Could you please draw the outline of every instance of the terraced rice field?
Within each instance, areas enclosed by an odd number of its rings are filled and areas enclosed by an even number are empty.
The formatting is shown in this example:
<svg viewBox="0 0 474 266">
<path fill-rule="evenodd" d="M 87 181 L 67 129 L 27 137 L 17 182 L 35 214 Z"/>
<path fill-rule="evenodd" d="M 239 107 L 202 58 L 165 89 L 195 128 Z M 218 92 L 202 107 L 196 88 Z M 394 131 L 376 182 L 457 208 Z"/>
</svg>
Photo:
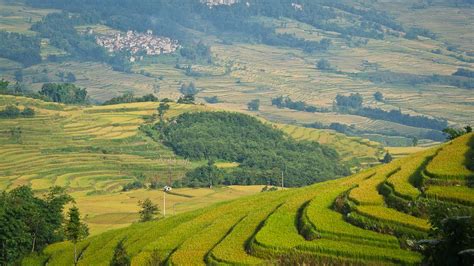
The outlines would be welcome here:
<svg viewBox="0 0 474 266">
<path fill-rule="evenodd" d="M 349 137 L 343 134 L 328 130 L 319 130 L 291 125 L 275 124 L 275 126 L 297 140 L 314 141 L 324 144 L 328 144 L 337 150 L 344 159 L 346 161 L 354 160 L 366 166 L 376 164 L 379 162 L 379 158 L 383 156 L 383 148 L 379 143 L 356 137 Z"/>
<path fill-rule="evenodd" d="M 191 167 L 191 163 L 176 157 L 172 151 L 144 136 L 137 128 L 144 123 L 143 117 L 156 112 L 157 103 L 146 103 L 123 106 L 68 107 L 55 104 L 44 104 L 30 99 L 2 96 L 0 105 L 15 104 L 34 107 L 38 113 L 34 118 L 6 119 L 0 120 L 2 131 L 0 135 L 0 157 L 1 189 L 7 189 L 23 184 L 30 184 L 34 190 L 43 190 L 53 185 L 65 186 L 74 191 L 99 193 L 116 191 L 123 184 L 141 175 L 148 177 L 158 177 L 165 181 L 170 171 L 172 178 L 178 178 Z M 173 115 L 200 107 L 176 106 L 168 114 Z M 21 133 L 19 139 L 12 139 L 10 130 L 14 128 L 21 128 Z"/>
<path fill-rule="evenodd" d="M 415 187 L 408 189 L 407 185 L 411 185 L 409 177 L 426 167 L 426 160 L 436 159 L 436 150 L 428 150 L 403 159 L 397 160 L 389 164 L 366 170 L 353 176 L 317 184 L 302 188 L 273 192 L 266 192 L 251 196 L 218 204 L 194 211 L 147 223 L 135 224 L 130 227 L 108 232 L 88 238 L 79 244 L 82 255 L 78 265 L 107 265 L 112 257 L 114 248 L 118 241 L 124 239 L 127 252 L 132 258 L 132 265 L 143 265 L 149 262 L 153 253 L 163 263 L 182 265 L 228 264 L 249 265 L 276 264 L 297 264 L 404 265 L 418 265 L 421 261 L 422 255 L 407 248 L 401 235 L 410 239 L 425 236 L 430 225 L 426 219 L 413 216 L 394 209 L 387 205 L 387 197 L 379 193 L 380 184 L 390 183 L 397 192 L 405 196 L 430 197 L 424 193 L 414 193 Z M 65 242 L 48 246 L 43 255 L 25 259 L 32 265 L 39 265 L 47 261 L 49 265 L 62 265 L 71 261 L 73 251 L 71 243 Z M 346 203 L 354 202 L 349 210 L 344 211 L 339 208 L 341 200 Z M 466 142 L 461 138 L 440 148 L 462 145 Z M 463 187 L 457 193 L 466 193 L 473 188 Z M 432 193 L 438 193 L 433 185 Z M 473 138 L 474 134 L 470 134 L 467 138 Z M 438 200 L 446 200 L 440 196 Z"/>
<path fill-rule="evenodd" d="M 21 108 L 28 106 L 34 108 L 38 114 L 33 118 L 0 119 L 0 190 L 8 190 L 20 185 L 31 185 L 34 190 L 41 194 L 52 186 L 65 186 L 75 199 L 91 229 L 91 234 L 97 234 L 110 229 L 125 227 L 137 220 L 138 200 L 148 197 L 162 207 L 162 193 L 158 191 L 139 190 L 127 192 L 121 191 L 123 185 L 138 179 L 156 179 L 164 183 L 179 179 L 189 170 L 197 166 L 201 162 L 190 162 L 177 156 L 168 148 L 144 135 L 139 129 L 146 117 L 156 113 L 157 103 L 139 103 L 108 106 L 68 106 L 40 101 L 28 98 L 8 96 L 0 96 L 0 109 L 9 104 L 17 104 Z M 260 192 L 261 186 L 255 187 L 237 187 L 191 190 L 178 188 L 177 193 L 191 196 L 168 195 L 168 214 L 176 214 L 204 207 L 216 202 L 228 200 Z M 368 157 L 378 148 L 367 141 L 349 138 L 330 132 L 318 131 L 318 135 L 327 137 L 307 139 L 321 142 L 332 146 L 340 151 L 345 160 L 349 160 L 357 154 L 349 153 L 349 147 L 359 155 Z M 183 105 L 172 104 L 167 116 L 172 117 L 185 112 L 216 109 L 198 105 Z M 222 168 L 237 167 L 238 163 L 218 162 L 217 166 Z M 21 137 L 14 140 L 10 131 L 15 128 L 21 128 Z M 336 144 L 340 141 L 344 142 L 346 147 Z"/>
<path fill-rule="evenodd" d="M 473 157 L 474 159 L 474 154 L 472 151 L 472 147 L 474 147 L 474 141 L 470 134 L 461 137 L 456 142 L 457 145 L 452 145 L 452 142 L 442 148 L 434 159 L 427 166 L 425 173 L 432 178 L 441 179 L 448 181 L 450 180 L 467 181 L 474 178 L 474 173 L 468 168 L 474 166 Z"/>
</svg>

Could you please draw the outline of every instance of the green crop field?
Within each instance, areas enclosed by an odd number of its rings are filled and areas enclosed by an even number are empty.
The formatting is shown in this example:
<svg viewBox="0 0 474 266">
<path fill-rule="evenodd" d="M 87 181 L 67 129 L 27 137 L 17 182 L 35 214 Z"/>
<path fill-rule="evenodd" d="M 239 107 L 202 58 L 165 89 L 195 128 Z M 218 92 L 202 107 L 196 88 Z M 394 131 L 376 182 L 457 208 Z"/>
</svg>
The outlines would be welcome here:
<svg viewBox="0 0 474 266">
<path fill-rule="evenodd" d="M 352 264 L 389 265 L 393 264 L 418 265 L 422 258 L 421 254 L 406 248 L 397 237 L 399 232 L 403 232 L 407 235 L 424 236 L 429 227 L 428 221 L 391 208 L 386 205 L 387 198 L 377 192 L 378 186 L 385 182 L 391 183 L 398 193 L 403 195 L 432 198 L 432 194 L 438 194 L 437 199 L 452 201 L 451 197 L 442 195 L 459 194 L 467 201 L 456 201 L 467 207 L 472 205 L 471 197 L 466 195 L 473 189 L 466 187 L 447 187 L 443 189 L 433 186 L 429 188 L 432 192 L 415 194 L 413 188 L 407 189 L 410 184 L 410 177 L 426 167 L 426 160 L 434 160 L 441 154 L 432 149 L 397 160 L 389 164 L 366 170 L 349 177 L 300 188 L 274 192 L 266 192 L 222 203 L 151 222 L 137 224 L 90 237 L 78 244 L 82 254 L 78 265 L 107 265 L 112 257 L 114 247 L 118 241 L 125 239 L 125 247 L 132 260 L 132 265 L 144 265 L 149 262 L 152 254 L 158 254 L 161 262 L 180 265 L 229 264 L 247 265 L 308 263 L 329 264 Z M 51 245 L 45 249 L 44 254 L 26 258 L 23 264 L 40 265 L 47 261 L 49 265 L 62 265 L 71 263 L 73 248 L 71 243 L 65 242 Z M 344 199 L 358 203 L 347 213 L 342 213 L 335 207 L 339 201 Z M 439 147 L 443 149 L 465 145 L 467 139 L 474 139 L 474 133 Z M 391 227 L 392 231 L 379 231 L 386 227 Z"/>
</svg>

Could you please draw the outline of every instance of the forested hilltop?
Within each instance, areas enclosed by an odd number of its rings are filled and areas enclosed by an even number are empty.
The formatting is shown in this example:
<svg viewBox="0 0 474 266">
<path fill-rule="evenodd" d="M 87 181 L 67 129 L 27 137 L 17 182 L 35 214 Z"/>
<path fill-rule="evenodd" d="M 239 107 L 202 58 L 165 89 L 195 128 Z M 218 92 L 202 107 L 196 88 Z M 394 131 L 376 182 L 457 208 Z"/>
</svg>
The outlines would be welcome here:
<svg viewBox="0 0 474 266">
<path fill-rule="evenodd" d="M 279 130 L 263 124 L 255 118 L 243 114 L 219 112 L 197 113 L 184 114 L 170 121 L 168 125 L 159 126 L 159 130 L 163 132 L 164 143 L 172 148 L 178 155 L 195 160 L 208 160 L 208 165 L 197 169 L 187 174 L 183 181 L 185 186 L 209 186 L 221 184 L 230 185 L 240 184 L 245 185 L 259 184 L 264 185 L 283 185 L 288 187 L 303 186 L 343 176 L 349 174 L 349 170 L 343 165 L 337 152 L 333 149 L 315 142 L 303 141 L 296 141 Z M 220 170 L 212 165 L 215 160 L 239 163 L 238 167 L 229 171 Z"/>
</svg>

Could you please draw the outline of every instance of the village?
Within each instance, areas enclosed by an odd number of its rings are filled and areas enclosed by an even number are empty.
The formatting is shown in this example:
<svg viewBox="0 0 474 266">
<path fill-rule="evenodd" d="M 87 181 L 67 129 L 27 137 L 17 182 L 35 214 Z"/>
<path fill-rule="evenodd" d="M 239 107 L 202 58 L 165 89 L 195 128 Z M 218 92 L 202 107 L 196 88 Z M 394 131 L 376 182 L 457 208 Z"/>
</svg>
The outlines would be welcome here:
<svg viewBox="0 0 474 266">
<path fill-rule="evenodd" d="M 232 5 L 238 2 L 238 0 L 201 0 L 201 3 L 205 4 L 209 7 L 212 8 L 213 6 L 226 5 Z"/>
<path fill-rule="evenodd" d="M 169 54 L 175 52 L 180 46 L 176 40 L 173 40 L 167 37 L 162 37 L 153 35 L 153 31 L 149 30 L 145 33 L 140 33 L 132 31 L 128 31 L 124 36 L 122 33 L 116 33 L 112 35 L 100 35 L 96 37 L 97 44 L 105 48 L 110 52 L 128 51 L 131 55 L 130 60 L 132 62 L 143 59 L 144 54 L 152 56 L 154 55 Z"/>
</svg>

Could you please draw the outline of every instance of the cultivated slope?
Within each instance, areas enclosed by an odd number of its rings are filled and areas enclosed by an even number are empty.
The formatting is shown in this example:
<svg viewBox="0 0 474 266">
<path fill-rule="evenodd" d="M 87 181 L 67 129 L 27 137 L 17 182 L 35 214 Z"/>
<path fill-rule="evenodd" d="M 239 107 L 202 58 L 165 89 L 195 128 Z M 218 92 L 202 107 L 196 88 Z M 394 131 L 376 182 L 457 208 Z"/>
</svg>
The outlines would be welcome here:
<svg viewBox="0 0 474 266">
<path fill-rule="evenodd" d="M 459 204 L 469 208 L 474 202 L 471 196 L 474 190 L 466 185 L 473 180 L 472 157 L 474 134 L 469 134 L 440 147 L 397 160 L 389 164 L 370 169 L 350 177 L 317 184 L 308 187 L 275 192 L 268 192 L 228 202 L 220 203 L 214 206 L 153 222 L 134 225 L 128 228 L 112 231 L 92 237 L 80 243 L 81 257 L 79 265 L 108 265 L 118 241 L 125 239 L 125 245 L 134 265 L 146 265 L 152 253 L 158 254 L 162 262 L 179 265 L 220 264 L 303 263 L 310 261 L 314 264 L 330 263 L 371 264 L 418 264 L 422 258 L 420 254 L 401 248 L 402 238 L 416 239 L 426 237 L 429 225 L 426 215 L 410 206 L 426 197 L 443 199 L 447 204 Z M 72 263 L 72 243 L 65 242 L 49 246 L 42 257 L 27 258 L 27 264 L 67 265 Z M 437 163 L 449 154 L 450 164 Z"/>
<path fill-rule="evenodd" d="M 69 106 L 21 97 L 0 95 L 0 111 L 8 105 L 18 105 L 21 110 L 26 105 L 35 109 L 36 114 L 33 118 L 0 119 L 0 190 L 9 190 L 21 185 L 30 185 L 37 192 L 42 192 L 54 185 L 65 187 L 74 198 L 93 234 L 120 227 L 127 226 L 137 219 L 138 201 L 147 197 L 158 203 L 163 202 L 161 192 L 149 190 L 135 190 L 125 193 L 121 192 L 123 185 L 133 181 L 159 178 L 159 182 L 168 182 L 170 176 L 173 181 L 180 179 L 188 171 L 198 166 L 201 162 L 190 162 L 174 154 L 172 150 L 148 137 L 139 128 L 149 117 L 157 112 L 158 103 L 149 102 L 100 106 Z M 169 206 L 178 213 L 207 206 L 212 203 L 260 191 L 259 189 L 246 187 L 242 189 L 212 189 L 192 190 L 182 189 L 177 192 L 196 197 L 190 198 L 173 195 L 167 197 Z M 301 129 L 311 133 L 308 137 L 320 136 L 317 140 L 337 150 L 345 162 L 357 157 L 372 157 L 371 162 L 376 161 L 375 155 L 382 150 L 380 146 L 359 138 L 350 138 L 343 135 L 321 130 Z M 170 110 L 165 114 L 169 118 L 187 112 L 209 110 L 219 110 L 200 105 L 183 105 L 170 103 Z M 295 138 L 300 138 L 299 131 L 286 132 Z M 11 135 L 14 129 L 19 129 L 19 136 Z"/>
</svg>

